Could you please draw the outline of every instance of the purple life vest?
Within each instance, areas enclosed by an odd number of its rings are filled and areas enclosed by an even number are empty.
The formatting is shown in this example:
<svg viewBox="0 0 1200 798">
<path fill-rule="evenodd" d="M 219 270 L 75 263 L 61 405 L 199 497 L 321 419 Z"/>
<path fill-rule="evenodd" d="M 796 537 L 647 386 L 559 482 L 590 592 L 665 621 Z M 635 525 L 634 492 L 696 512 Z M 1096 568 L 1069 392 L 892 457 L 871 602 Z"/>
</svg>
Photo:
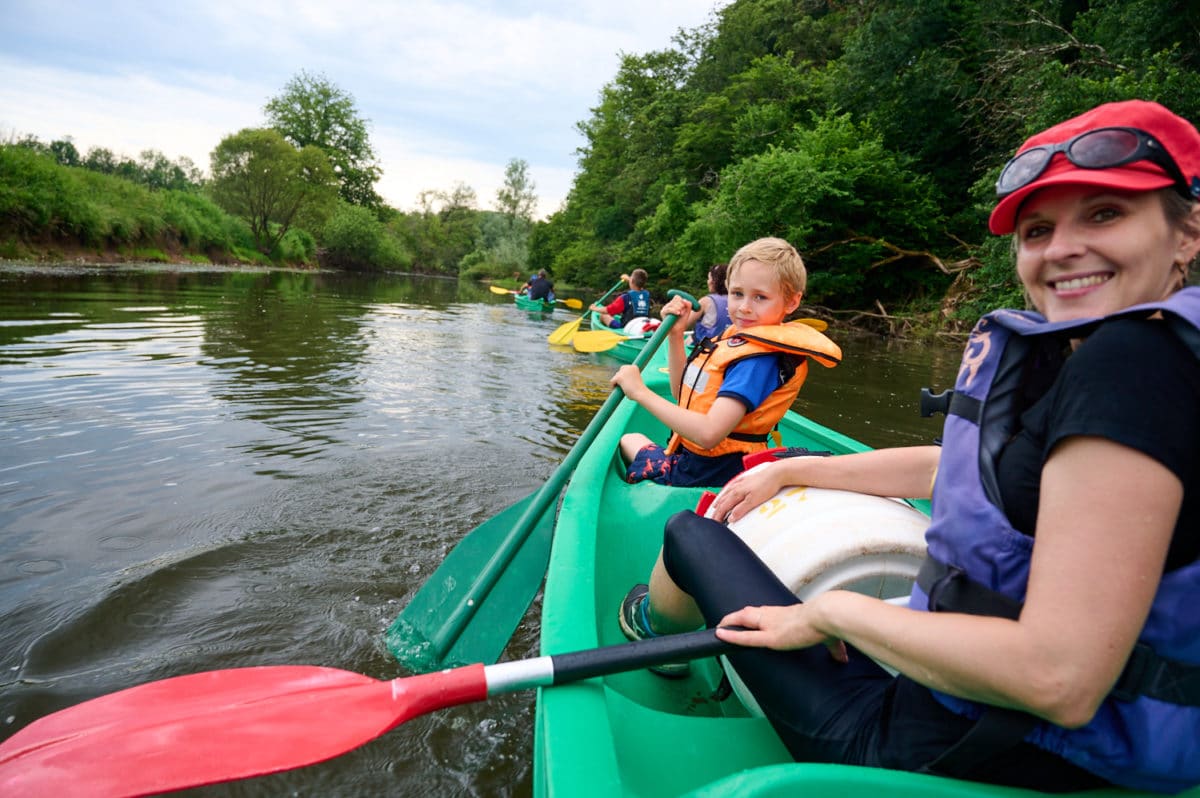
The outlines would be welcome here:
<svg viewBox="0 0 1200 798">
<path fill-rule="evenodd" d="M 967 343 L 944 428 L 943 445 L 933 493 L 932 522 L 927 533 L 929 559 L 910 597 L 910 607 L 920 610 L 949 611 L 1016 617 L 1025 596 L 1034 539 L 1015 530 L 1001 509 L 995 469 L 998 456 L 1018 422 L 1013 400 L 1022 364 L 1036 336 L 1074 331 L 1071 337 L 1083 336 L 1107 319 L 1129 316 L 1146 317 L 1157 311 L 1200 359 L 1200 288 L 1187 288 L 1162 302 L 1135 306 L 1103 318 L 1050 323 L 1034 312 L 999 310 L 981 318 Z M 1175 792 L 1200 784 L 1200 611 L 1200 562 L 1193 562 L 1163 575 L 1146 624 L 1121 678 L 1088 725 L 1073 730 L 1039 721 L 1024 739 L 1114 783 L 1140 789 Z M 957 714 L 979 718 L 987 705 L 933 691 L 938 700 Z"/>
<path fill-rule="evenodd" d="M 712 301 L 715 311 L 715 318 L 712 324 L 705 324 L 703 318 L 695 324 L 693 331 L 693 340 L 697 342 L 706 338 L 717 339 L 732 322 L 728 312 L 728 295 L 709 294 L 708 298 Z"/>
</svg>

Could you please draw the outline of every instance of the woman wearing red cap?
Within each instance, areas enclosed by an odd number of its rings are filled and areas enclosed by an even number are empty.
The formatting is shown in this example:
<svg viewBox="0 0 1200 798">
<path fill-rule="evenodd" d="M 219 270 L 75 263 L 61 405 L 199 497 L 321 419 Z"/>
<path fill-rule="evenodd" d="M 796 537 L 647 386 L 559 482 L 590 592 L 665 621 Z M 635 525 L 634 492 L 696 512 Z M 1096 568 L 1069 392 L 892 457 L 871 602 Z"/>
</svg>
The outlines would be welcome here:
<svg viewBox="0 0 1200 798">
<path fill-rule="evenodd" d="M 941 447 L 884 450 L 840 457 L 785 459 L 731 482 L 713 504 L 717 519 L 735 520 L 788 484 L 934 498 L 928 557 L 906 608 L 850 592 L 830 591 L 802 605 L 723 524 L 685 512 L 672 517 L 647 600 L 623 611 L 653 634 L 680 631 L 705 621 L 727 627 L 718 636 L 745 647 L 729 657 L 795 758 L 913 770 L 1051 791 L 1071 791 L 1110 784 L 1173 793 L 1200 783 L 1200 463 L 1200 288 L 1183 288 L 1200 247 L 1200 132 L 1155 102 L 1130 101 L 1104 105 L 1029 138 L 1001 173 L 989 229 L 1013 236 L 1018 274 L 1037 312 L 997 311 L 981 320 L 966 348 Z"/>
</svg>

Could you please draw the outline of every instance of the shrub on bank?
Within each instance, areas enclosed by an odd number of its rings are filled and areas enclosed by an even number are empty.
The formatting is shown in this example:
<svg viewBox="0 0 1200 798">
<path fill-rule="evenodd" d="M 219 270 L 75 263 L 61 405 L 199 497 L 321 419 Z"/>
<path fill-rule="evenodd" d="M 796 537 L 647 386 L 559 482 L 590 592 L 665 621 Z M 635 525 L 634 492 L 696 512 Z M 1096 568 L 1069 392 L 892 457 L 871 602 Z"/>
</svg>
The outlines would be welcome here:
<svg viewBox="0 0 1200 798">
<path fill-rule="evenodd" d="M 323 262 L 335 267 L 357 269 L 381 269 L 385 270 L 405 268 L 411 265 L 412 259 L 378 219 L 375 213 L 362 207 L 339 201 L 338 207 L 324 226 L 322 239 L 324 248 Z"/>
</svg>

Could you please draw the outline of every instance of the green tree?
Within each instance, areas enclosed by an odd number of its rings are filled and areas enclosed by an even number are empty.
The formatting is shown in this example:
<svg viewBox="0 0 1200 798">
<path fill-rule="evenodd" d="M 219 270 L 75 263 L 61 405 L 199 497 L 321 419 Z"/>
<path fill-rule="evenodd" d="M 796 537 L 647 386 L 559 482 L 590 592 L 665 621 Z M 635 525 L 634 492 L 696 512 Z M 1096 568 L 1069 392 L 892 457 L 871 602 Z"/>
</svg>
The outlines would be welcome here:
<svg viewBox="0 0 1200 798">
<path fill-rule="evenodd" d="M 536 186 L 529 174 L 527 161 L 514 157 L 506 164 L 504 185 L 497 191 L 495 208 L 509 220 L 510 226 L 515 227 L 520 223 L 531 224 L 538 197 L 533 193 Z"/>
<path fill-rule="evenodd" d="M 720 187 L 711 200 L 697 209 L 697 218 L 681 236 L 670 265 L 673 278 L 695 281 L 695 265 L 727 260 L 738 247 L 758 237 L 772 235 L 787 239 L 803 254 L 810 269 L 809 295 L 815 302 L 865 308 L 877 297 L 907 298 L 928 290 L 941 291 L 949 280 L 924 253 L 937 241 L 945 220 L 939 208 L 944 201 L 929 179 L 908 167 L 909 158 L 889 151 L 868 124 L 855 124 L 848 115 L 821 119 L 813 129 L 797 128 L 783 144 L 729 166 L 721 175 Z"/>
<path fill-rule="evenodd" d="M 264 107 L 270 126 L 279 131 L 287 141 L 299 148 L 314 146 L 324 151 L 336 172 L 340 195 L 346 202 L 378 210 L 384 203 L 374 188 L 382 173 L 369 139 L 366 120 L 358 113 L 353 96 L 330 81 L 323 74 L 312 74 L 302 70 L 285 85 L 282 94 L 271 99 Z"/>
<path fill-rule="evenodd" d="M 403 243 L 403 248 L 412 254 L 412 266 L 423 271 L 454 274 L 458 272 L 462 259 L 475 249 L 480 225 L 476 191 L 466 184 L 457 183 L 450 192 L 433 190 L 422 191 L 419 196 L 419 209 L 416 213 L 399 214 L 387 225 Z"/>
<path fill-rule="evenodd" d="M 474 250 L 463 258 L 462 264 L 473 276 L 504 276 L 526 270 L 529 258 L 529 240 L 537 199 L 526 161 L 515 157 L 507 164 L 504 183 L 497 191 L 495 206 L 497 213 L 480 213 Z"/>
<path fill-rule="evenodd" d="M 105 174 L 115 174 L 117 169 L 117 159 L 110 149 L 100 147 L 93 147 L 88 150 L 82 164 L 87 169 Z"/>
<path fill-rule="evenodd" d="M 77 149 L 69 137 L 61 140 L 57 140 L 50 143 L 49 149 L 55 159 L 60 165 L 67 166 L 80 166 L 81 159 Z"/>
<path fill-rule="evenodd" d="M 189 158 L 181 157 L 175 161 L 171 161 L 162 153 L 156 150 L 149 149 L 141 152 L 137 164 L 139 173 L 136 181 L 153 189 L 168 189 L 183 190 L 196 188 L 202 183 L 202 176 L 199 170 Z"/>
<path fill-rule="evenodd" d="M 310 223 L 322 221 L 333 208 L 337 192 L 336 177 L 323 151 L 313 145 L 297 150 L 274 129 L 244 129 L 221 141 L 211 155 L 211 190 L 214 200 L 228 212 L 247 219 L 259 250 L 269 255 L 296 221 L 303 218 Z"/>
</svg>

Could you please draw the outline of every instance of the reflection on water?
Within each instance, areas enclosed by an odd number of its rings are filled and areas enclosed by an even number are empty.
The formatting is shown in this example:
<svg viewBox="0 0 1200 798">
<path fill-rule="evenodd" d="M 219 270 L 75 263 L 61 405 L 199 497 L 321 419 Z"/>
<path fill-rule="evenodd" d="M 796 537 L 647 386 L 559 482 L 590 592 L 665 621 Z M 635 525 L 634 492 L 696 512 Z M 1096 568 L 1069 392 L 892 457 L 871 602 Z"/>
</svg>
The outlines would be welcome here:
<svg viewBox="0 0 1200 798">
<path fill-rule="evenodd" d="M 262 664 L 321 664 L 388 678 L 400 672 L 383 645 L 382 632 L 461 535 L 541 485 L 605 398 L 615 361 L 546 345 L 546 335 L 573 315 L 525 315 L 482 287 L 432 278 L 179 268 L 28 268 L 0 267 L 0 614 L 0 738 L 46 712 L 125 686 L 187 672 Z M 417 719 L 350 755 L 301 771 L 196 791 L 211 795 L 354 794 L 527 795 L 531 784 L 532 694 L 518 694 Z M 874 446 L 927 442 L 937 435 L 941 421 L 916 419 L 916 390 L 923 385 L 949 386 L 957 354 L 840 336 L 847 361 L 833 372 L 814 367 L 796 409 Z M 535 655 L 537 606 L 510 645 L 509 657 Z"/>
</svg>

